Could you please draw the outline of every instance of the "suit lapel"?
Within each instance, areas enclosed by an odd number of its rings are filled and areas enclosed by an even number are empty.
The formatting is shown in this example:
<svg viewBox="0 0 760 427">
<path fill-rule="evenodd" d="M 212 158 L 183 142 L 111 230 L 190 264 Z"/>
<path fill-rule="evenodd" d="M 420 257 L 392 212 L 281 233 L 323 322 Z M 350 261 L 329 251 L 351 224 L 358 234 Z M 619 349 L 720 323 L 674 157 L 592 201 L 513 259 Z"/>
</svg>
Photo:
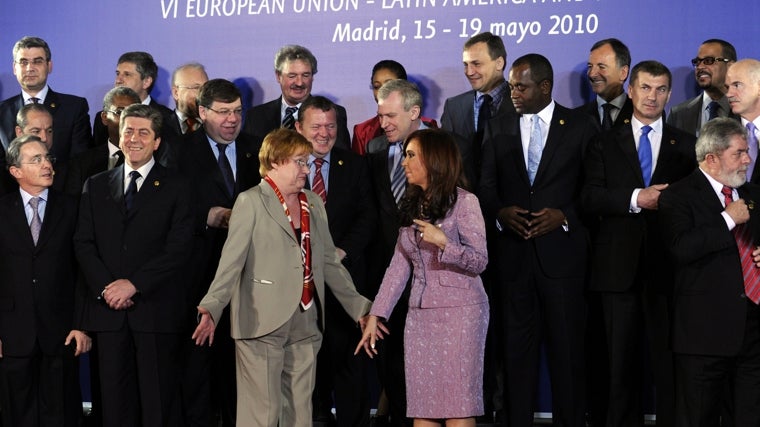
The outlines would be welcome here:
<svg viewBox="0 0 760 427">
<path fill-rule="evenodd" d="M 138 212 L 142 206 L 148 204 L 151 199 L 157 196 L 160 192 L 164 183 L 163 180 L 166 171 L 163 166 L 156 162 L 143 182 L 134 198 L 132 209 L 128 212 L 129 217 L 133 217 Z"/>
<path fill-rule="evenodd" d="M 16 196 L 13 201 L 13 206 L 12 213 L 9 218 L 12 228 L 10 229 L 23 230 L 19 233 L 24 236 L 21 243 L 29 249 L 34 249 L 34 244 L 29 224 L 27 220 L 25 208 L 20 194 L 17 189 L 16 192 Z"/>
<path fill-rule="evenodd" d="M 653 172 L 651 183 L 665 183 L 668 179 L 666 170 L 667 171 L 677 150 L 678 145 L 678 141 L 673 133 L 663 124 L 663 134 L 660 146 L 657 163 Z"/>
<path fill-rule="evenodd" d="M 219 168 L 216 156 L 208 141 L 207 134 L 203 131 L 197 133 L 197 136 L 194 142 L 196 147 L 198 161 L 202 170 L 210 170 L 213 181 L 218 188 L 221 194 L 226 194 L 229 196 L 226 184 Z"/>
<path fill-rule="evenodd" d="M 643 175 L 638 157 L 638 153 L 636 148 L 633 134 L 632 125 L 626 125 L 619 128 L 618 134 L 619 136 L 615 139 L 619 145 L 629 165 L 637 177 L 640 181 L 641 188 L 644 187 Z"/>
<path fill-rule="evenodd" d="M 44 213 L 44 219 L 42 222 L 40 233 L 36 247 L 41 248 L 47 242 L 61 220 L 62 216 L 60 211 L 61 207 L 58 195 L 51 190 L 49 190 Z"/>
<path fill-rule="evenodd" d="M 57 93 L 50 88 L 46 97 L 44 103 L 46 107 L 50 110 L 52 116 L 54 117 L 59 107 L 59 102 Z"/>
<path fill-rule="evenodd" d="M 126 208 L 124 200 L 124 166 L 123 164 L 113 168 L 109 173 L 108 171 L 108 187 L 111 192 L 111 197 L 124 217 L 126 214 Z"/>
<path fill-rule="evenodd" d="M 263 203 L 265 209 L 270 216 L 291 239 L 297 243 L 296 237 L 293 230 L 293 227 L 288 219 L 285 215 L 284 209 L 282 205 L 270 184 L 263 180 L 259 185 L 261 189 L 261 196 Z M 291 212 L 291 215 L 300 214 Z"/>
</svg>

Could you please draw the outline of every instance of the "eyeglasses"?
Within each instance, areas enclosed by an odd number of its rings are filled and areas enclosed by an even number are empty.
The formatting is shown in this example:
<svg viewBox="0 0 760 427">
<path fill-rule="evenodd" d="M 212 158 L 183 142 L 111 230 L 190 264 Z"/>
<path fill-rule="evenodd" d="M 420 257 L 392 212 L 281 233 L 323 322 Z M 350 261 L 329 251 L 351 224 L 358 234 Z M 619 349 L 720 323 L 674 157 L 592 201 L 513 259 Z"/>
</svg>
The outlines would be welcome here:
<svg viewBox="0 0 760 427">
<path fill-rule="evenodd" d="M 201 88 L 202 85 L 195 85 L 191 86 L 181 85 L 176 85 L 174 86 L 180 89 L 184 89 L 188 90 L 197 91 Z"/>
<path fill-rule="evenodd" d="M 237 118 L 242 117 L 243 108 L 239 108 L 232 110 L 228 109 L 218 110 L 213 109 L 209 107 L 204 107 L 207 109 L 223 116 L 228 117 L 232 115 L 236 116 Z"/>
<path fill-rule="evenodd" d="M 309 167 L 310 169 L 310 163 L 304 160 L 300 159 L 293 159 L 293 162 L 300 168 Z"/>
<path fill-rule="evenodd" d="M 56 157 L 50 154 L 46 154 L 48 155 L 36 155 L 30 158 L 28 162 L 20 162 L 23 164 L 40 165 L 46 160 L 52 164 L 56 163 Z"/>
<path fill-rule="evenodd" d="M 121 114 L 124 110 L 124 108 L 118 108 L 114 110 L 107 110 L 108 113 L 110 113 L 114 114 L 118 116 L 122 115 Z"/>
<path fill-rule="evenodd" d="M 14 62 L 22 67 L 29 67 L 27 66 L 32 65 L 35 67 L 39 67 L 43 65 L 47 62 L 47 60 L 43 58 L 36 58 L 30 61 L 27 59 L 22 59 Z"/>
<path fill-rule="evenodd" d="M 704 63 L 704 65 L 712 65 L 717 61 L 726 63 L 731 61 L 730 59 L 726 58 L 707 56 L 708 57 L 701 58 L 697 57 L 692 59 L 691 62 L 692 66 L 697 67 L 700 63 Z"/>
</svg>

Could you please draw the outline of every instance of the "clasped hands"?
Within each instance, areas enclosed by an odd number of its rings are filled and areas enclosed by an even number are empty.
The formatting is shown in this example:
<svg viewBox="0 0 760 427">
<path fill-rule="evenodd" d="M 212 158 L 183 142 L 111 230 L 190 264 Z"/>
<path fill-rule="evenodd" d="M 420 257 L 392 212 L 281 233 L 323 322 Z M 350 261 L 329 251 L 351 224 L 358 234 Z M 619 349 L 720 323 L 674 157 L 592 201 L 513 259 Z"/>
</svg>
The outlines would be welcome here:
<svg viewBox="0 0 760 427">
<path fill-rule="evenodd" d="M 563 225 L 566 219 L 565 215 L 561 210 L 553 208 L 544 208 L 536 212 L 531 212 L 523 208 L 516 206 L 509 206 L 501 209 L 498 214 L 499 223 L 507 227 L 519 236 L 526 240 L 544 235 Z"/>
<path fill-rule="evenodd" d="M 134 305 L 132 298 L 137 292 L 136 287 L 128 279 L 119 279 L 112 282 L 103 289 L 101 296 L 110 308 L 116 310 L 126 310 Z"/>
</svg>

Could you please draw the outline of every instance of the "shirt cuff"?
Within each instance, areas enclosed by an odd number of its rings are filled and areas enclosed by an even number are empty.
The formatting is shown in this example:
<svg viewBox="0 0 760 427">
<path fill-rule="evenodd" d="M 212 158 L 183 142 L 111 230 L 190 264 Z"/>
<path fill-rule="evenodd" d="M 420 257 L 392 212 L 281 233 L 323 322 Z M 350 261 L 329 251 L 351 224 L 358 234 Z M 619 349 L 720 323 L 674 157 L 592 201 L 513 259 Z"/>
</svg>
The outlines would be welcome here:
<svg viewBox="0 0 760 427">
<path fill-rule="evenodd" d="M 736 226 L 736 224 L 734 221 L 726 211 L 720 212 L 723 217 L 729 230 L 733 230 Z"/>
<path fill-rule="evenodd" d="M 630 201 L 629 208 L 629 212 L 632 213 L 640 213 L 642 209 L 638 206 L 637 201 L 638 196 L 639 192 L 643 189 L 639 188 L 635 188 L 633 192 Z"/>
</svg>

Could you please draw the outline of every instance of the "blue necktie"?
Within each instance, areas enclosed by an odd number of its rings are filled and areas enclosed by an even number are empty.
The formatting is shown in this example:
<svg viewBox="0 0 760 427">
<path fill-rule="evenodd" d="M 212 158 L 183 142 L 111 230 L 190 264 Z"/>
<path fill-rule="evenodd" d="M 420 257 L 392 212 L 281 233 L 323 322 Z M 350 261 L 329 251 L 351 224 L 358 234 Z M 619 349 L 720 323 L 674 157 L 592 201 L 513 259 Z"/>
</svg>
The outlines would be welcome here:
<svg viewBox="0 0 760 427">
<path fill-rule="evenodd" d="M 650 185 L 652 169 L 652 152 L 651 143 L 648 137 L 648 133 L 653 129 L 648 125 L 641 128 L 641 136 L 639 140 L 639 144 L 638 155 L 641 167 L 645 188 Z"/>
<path fill-rule="evenodd" d="M 234 191 L 235 181 L 233 172 L 228 158 L 226 155 L 226 150 L 229 146 L 225 144 L 217 143 L 217 147 L 219 151 L 218 164 L 224 180 L 227 191 L 230 196 L 234 195 Z"/>
<path fill-rule="evenodd" d="M 542 145 L 543 143 L 540 124 L 540 118 L 538 115 L 534 115 L 532 119 L 533 120 L 528 147 L 528 172 L 530 183 L 532 185 L 536 176 L 542 153 Z"/>
<path fill-rule="evenodd" d="M 715 101 L 711 101 L 708 105 L 708 120 L 711 120 L 718 117 L 718 111 L 720 107 L 719 103 Z"/>
</svg>

